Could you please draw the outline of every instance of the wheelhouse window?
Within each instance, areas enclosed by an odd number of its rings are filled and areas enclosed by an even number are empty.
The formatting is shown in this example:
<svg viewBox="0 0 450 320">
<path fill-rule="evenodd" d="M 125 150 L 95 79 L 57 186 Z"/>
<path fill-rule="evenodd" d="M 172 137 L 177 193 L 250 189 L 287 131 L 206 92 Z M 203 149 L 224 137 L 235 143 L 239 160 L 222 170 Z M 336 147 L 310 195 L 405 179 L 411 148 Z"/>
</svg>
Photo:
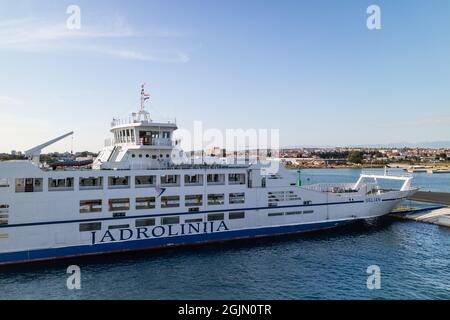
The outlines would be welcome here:
<svg viewBox="0 0 450 320">
<path fill-rule="evenodd" d="M 135 179 L 135 187 L 137 188 L 150 187 L 155 185 L 156 180 L 156 176 L 152 175 L 148 176 L 136 176 Z"/>
<path fill-rule="evenodd" d="M 15 191 L 20 193 L 21 192 L 42 192 L 43 190 L 43 179 L 41 178 L 19 178 L 21 179 L 16 179 Z"/>
<path fill-rule="evenodd" d="M 55 179 L 49 178 L 48 181 L 48 187 L 49 191 L 69 191 L 74 189 L 74 178 L 65 178 Z"/>
<path fill-rule="evenodd" d="M 129 182 L 130 180 L 128 176 L 123 176 L 125 177 L 108 177 L 108 185 L 110 189 L 119 188 L 129 188 Z"/>
<path fill-rule="evenodd" d="M 80 203 L 80 208 L 79 212 L 82 213 L 90 213 L 101 212 L 102 210 L 102 200 L 100 199 L 96 199 L 98 200 L 81 200 Z"/>
<path fill-rule="evenodd" d="M 79 189 L 82 190 L 88 190 L 99 189 L 103 189 L 103 177 L 89 177 L 85 178 L 79 178 Z"/>
<path fill-rule="evenodd" d="M 179 207 L 180 203 L 180 197 L 178 196 L 165 196 L 161 197 L 161 208 L 166 208 Z"/>
<path fill-rule="evenodd" d="M 114 211 L 129 210 L 130 206 L 130 202 L 129 198 L 120 198 L 118 199 L 110 199 L 109 202 L 109 211 Z"/>
<path fill-rule="evenodd" d="M 239 185 L 243 185 L 247 182 L 245 182 L 246 175 L 243 173 L 237 173 L 235 174 L 230 174 L 228 175 L 229 183 L 230 184 L 234 185 L 238 184 Z"/>
<path fill-rule="evenodd" d="M 187 207 L 198 206 L 202 206 L 203 202 L 203 197 L 200 193 L 199 195 L 186 195 L 185 198 L 185 206 Z"/>
<path fill-rule="evenodd" d="M 0 188 L 7 187 L 9 187 L 9 180 L 6 178 L 0 178 Z"/>
<path fill-rule="evenodd" d="M 179 186 L 179 175 L 164 175 L 166 176 L 161 176 L 161 185 L 164 186 Z"/>
<path fill-rule="evenodd" d="M 196 174 L 194 175 L 185 175 L 184 178 L 184 184 L 187 185 L 192 186 L 199 185 L 197 186 L 203 185 L 203 175 L 201 174 Z"/>
<path fill-rule="evenodd" d="M 208 194 L 208 205 L 223 205 L 224 203 L 224 194 Z"/>
<path fill-rule="evenodd" d="M 136 198 L 136 209 L 138 210 L 151 209 L 155 208 L 155 197 L 138 197 L 140 198 Z"/>
<path fill-rule="evenodd" d="M 221 185 L 225 184 L 225 175 L 223 174 L 208 174 L 207 177 L 207 181 L 208 185 Z"/>
</svg>

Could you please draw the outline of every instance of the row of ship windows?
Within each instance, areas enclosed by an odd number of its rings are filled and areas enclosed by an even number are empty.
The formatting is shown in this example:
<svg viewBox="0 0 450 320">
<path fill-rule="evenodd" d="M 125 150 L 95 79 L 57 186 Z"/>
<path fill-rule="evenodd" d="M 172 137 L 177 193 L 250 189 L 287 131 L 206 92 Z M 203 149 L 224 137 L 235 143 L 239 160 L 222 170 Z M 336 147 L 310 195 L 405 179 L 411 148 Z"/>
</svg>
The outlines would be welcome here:
<svg viewBox="0 0 450 320">
<path fill-rule="evenodd" d="M 309 214 L 313 214 L 314 212 L 314 210 L 307 210 L 303 211 L 299 211 L 283 212 L 272 212 L 268 214 L 269 217 L 282 216 L 287 215 L 285 216 L 294 215 Z"/>
<path fill-rule="evenodd" d="M 80 213 L 96 213 L 102 211 L 102 199 L 97 199 L 93 200 L 80 200 Z M 109 211 L 121 211 L 130 209 L 130 198 L 119 198 L 117 199 L 109 199 L 108 203 L 109 205 Z M 156 197 L 137 197 L 135 203 L 136 201 L 135 210 L 155 209 L 156 205 Z M 161 196 L 161 208 L 169 208 L 180 207 L 180 196 Z M 186 207 L 198 207 L 203 205 L 203 195 L 199 194 L 197 195 L 186 195 L 184 203 Z M 221 193 L 222 194 L 207 194 L 207 201 L 208 205 L 225 205 L 225 194 Z M 228 193 L 228 200 L 229 204 L 245 204 L 245 193 Z"/>
<path fill-rule="evenodd" d="M 79 232 L 96 231 L 101 230 L 102 226 L 102 222 L 95 222 L 93 223 L 83 223 L 79 224 Z M 148 218 L 144 219 L 135 219 L 135 227 L 140 227 L 155 226 L 157 218 Z M 160 217 L 160 225 L 167 225 L 180 224 L 180 216 L 173 216 L 169 217 Z M 213 213 L 207 215 L 207 221 L 222 221 L 226 218 L 224 213 Z M 245 212 L 243 211 L 241 212 L 229 212 L 227 217 L 231 220 L 244 219 L 245 217 Z M 128 224 L 121 224 L 119 225 L 112 225 L 108 226 L 108 229 L 126 229 L 131 226 Z M 185 219 L 184 223 L 202 223 L 204 218 L 195 218 L 193 219 Z"/>
<path fill-rule="evenodd" d="M 149 175 L 147 176 L 135 176 L 135 188 L 154 187 L 158 185 L 163 187 L 180 186 L 180 175 L 168 175 L 160 176 L 159 184 L 157 184 L 157 175 Z M 15 192 L 43 192 L 43 178 L 20 178 L 15 180 Z M 48 178 L 48 191 L 69 191 L 74 190 L 74 178 L 70 177 L 68 178 L 54 179 Z M 90 177 L 86 178 L 79 178 L 79 189 L 84 190 L 103 189 L 103 177 Z M 123 188 L 130 188 L 130 176 L 112 176 L 108 178 L 108 189 Z M 196 174 L 194 175 L 184 175 L 184 186 L 204 186 L 204 174 Z M 244 185 L 246 182 L 246 173 L 233 173 L 228 175 L 228 185 Z M 225 174 L 207 174 L 207 185 L 225 185 Z M 1 179 L 2 183 L 0 187 L 9 187 L 9 183 L 8 179 Z"/>
</svg>

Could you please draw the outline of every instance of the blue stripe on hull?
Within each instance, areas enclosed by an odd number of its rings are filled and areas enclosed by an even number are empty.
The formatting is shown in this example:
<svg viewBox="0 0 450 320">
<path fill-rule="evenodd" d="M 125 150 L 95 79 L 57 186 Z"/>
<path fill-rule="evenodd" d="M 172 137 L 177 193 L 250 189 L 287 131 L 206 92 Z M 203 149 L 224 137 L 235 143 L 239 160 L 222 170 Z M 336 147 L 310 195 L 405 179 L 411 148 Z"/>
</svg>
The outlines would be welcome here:
<svg viewBox="0 0 450 320">
<path fill-rule="evenodd" d="M 304 232 L 334 227 L 340 225 L 346 224 L 355 220 L 348 220 L 344 221 L 338 221 L 297 225 L 270 227 L 256 229 L 234 230 L 223 232 L 169 237 L 157 238 L 119 242 L 114 242 L 92 245 L 74 246 L 59 248 L 42 249 L 8 253 L 0 253 L 0 264 L 6 264 L 65 258 L 84 255 L 88 255 L 126 251 L 150 249 L 174 245 L 178 246 L 220 241 L 232 240 L 242 238 L 249 238 L 280 235 Z"/>
</svg>

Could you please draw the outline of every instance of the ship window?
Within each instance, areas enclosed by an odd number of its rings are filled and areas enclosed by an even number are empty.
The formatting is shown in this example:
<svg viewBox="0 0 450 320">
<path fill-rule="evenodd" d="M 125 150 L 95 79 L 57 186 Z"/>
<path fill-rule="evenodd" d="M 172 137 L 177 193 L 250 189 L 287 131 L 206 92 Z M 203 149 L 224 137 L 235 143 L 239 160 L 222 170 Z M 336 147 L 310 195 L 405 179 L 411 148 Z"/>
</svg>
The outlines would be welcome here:
<svg viewBox="0 0 450 320">
<path fill-rule="evenodd" d="M 139 154 L 139 158 L 142 158 L 142 154 Z"/>
<path fill-rule="evenodd" d="M 138 210 L 147 209 L 151 209 L 155 208 L 155 197 L 138 197 L 140 198 L 136 198 L 136 209 Z"/>
<path fill-rule="evenodd" d="M 224 194 L 208 194 L 208 205 L 223 205 L 224 203 Z"/>
<path fill-rule="evenodd" d="M 161 208 L 168 208 L 175 207 L 179 207 L 179 196 L 164 196 L 162 197 L 161 198 Z"/>
<path fill-rule="evenodd" d="M 149 158 L 149 154 L 146 154 L 146 158 Z"/>
<path fill-rule="evenodd" d="M 229 184 L 245 184 L 245 174 L 240 174 L 241 173 L 237 174 L 228 174 Z"/>
<path fill-rule="evenodd" d="M 229 203 L 232 204 L 240 204 L 245 203 L 245 193 L 230 193 L 229 196 Z"/>
<path fill-rule="evenodd" d="M 116 211 L 125 210 L 129 210 L 130 205 L 130 201 L 129 198 L 120 198 L 116 199 L 110 199 L 109 202 L 109 211 Z"/>
<path fill-rule="evenodd" d="M 101 230 L 101 223 L 99 222 L 95 222 L 97 223 L 83 223 L 79 225 L 79 230 L 80 232 L 95 231 Z"/>
<path fill-rule="evenodd" d="M 114 225 L 108 226 L 108 228 L 109 230 L 114 229 L 126 229 L 130 227 L 129 224 L 123 224 L 121 225 Z"/>
<path fill-rule="evenodd" d="M 0 215 L 0 225 L 8 225 L 8 215 Z"/>
<path fill-rule="evenodd" d="M 179 184 L 179 175 L 164 175 L 166 176 L 161 176 L 161 184 L 164 186 L 178 186 Z"/>
<path fill-rule="evenodd" d="M 162 134 L 162 138 L 167 139 L 171 138 L 170 137 L 170 132 L 168 131 L 163 131 Z"/>
<path fill-rule="evenodd" d="M 180 222 L 180 218 L 179 216 L 175 216 L 173 217 L 162 217 L 161 219 L 161 223 L 162 225 L 179 224 Z"/>
<path fill-rule="evenodd" d="M 147 219 L 137 219 L 135 222 L 135 226 L 138 227 L 154 226 L 155 224 L 155 219 L 153 218 L 149 218 Z"/>
<path fill-rule="evenodd" d="M 201 218 L 197 218 L 193 219 L 187 219 L 186 218 L 185 223 L 199 223 L 203 222 L 203 219 Z"/>
<path fill-rule="evenodd" d="M 278 216 L 282 216 L 285 214 L 282 212 L 272 212 L 267 215 L 270 217 Z"/>
<path fill-rule="evenodd" d="M 304 214 L 311 214 L 315 212 L 313 210 L 309 210 L 307 211 L 303 211 Z"/>
<path fill-rule="evenodd" d="M 48 187 L 49 191 L 67 191 L 72 190 L 74 189 L 73 185 L 74 178 L 67 178 L 55 179 L 49 178 L 48 181 Z"/>
<path fill-rule="evenodd" d="M 290 212 L 286 212 L 286 215 L 298 215 L 302 214 L 302 211 L 294 211 Z"/>
<path fill-rule="evenodd" d="M 185 175 L 184 177 L 184 181 L 185 185 L 203 185 L 203 175 L 201 174 L 197 174 L 193 175 Z"/>
<path fill-rule="evenodd" d="M 132 154 L 132 158 L 135 158 L 135 154 Z"/>
<path fill-rule="evenodd" d="M 156 155 L 152 155 L 152 159 L 156 159 L 158 157 Z"/>
<path fill-rule="evenodd" d="M 80 190 L 88 190 L 99 189 L 103 189 L 103 177 L 90 177 L 86 178 L 79 178 L 79 184 Z"/>
<path fill-rule="evenodd" d="M 210 221 L 213 221 L 224 220 L 224 213 L 216 213 L 212 214 L 208 214 L 207 218 L 209 222 Z"/>
<path fill-rule="evenodd" d="M 101 212 L 102 210 L 102 200 L 100 199 L 96 200 L 81 200 L 80 203 L 80 208 L 79 212 L 82 213 L 88 213 Z"/>
<path fill-rule="evenodd" d="M 229 218 L 230 220 L 237 219 L 241 219 L 245 218 L 245 212 L 241 211 L 243 212 L 230 212 L 229 214 Z"/>
<path fill-rule="evenodd" d="M 0 214 L 5 213 L 9 213 L 9 205 L 5 204 L 0 204 Z"/>
<path fill-rule="evenodd" d="M 185 198 L 185 206 L 187 207 L 198 206 L 202 206 L 203 202 L 203 200 L 202 202 L 203 197 L 200 193 L 200 195 L 186 195 Z"/>
<path fill-rule="evenodd" d="M 306 201 L 303 201 L 303 204 L 306 205 L 311 205 L 312 203 L 312 201 L 310 200 Z"/>
<path fill-rule="evenodd" d="M 220 185 L 225 183 L 225 175 L 223 174 L 208 174 L 207 177 L 207 181 L 208 185 Z"/>
<path fill-rule="evenodd" d="M 108 177 L 108 182 L 109 188 L 128 188 L 129 186 L 129 177 L 127 176 L 123 177 Z"/>
<path fill-rule="evenodd" d="M 199 210 L 199 208 L 197 207 L 191 207 L 190 209 L 189 207 L 189 212 L 198 212 Z"/>
<path fill-rule="evenodd" d="M 42 192 L 43 190 L 43 179 L 41 178 L 25 178 L 23 179 L 16 179 L 16 183 L 15 190 L 17 192 Z"/>
<path fill-rule="evenodd" d="M 3 187 L 9 187 L 9 180 L 5 178 L 0 178 L 0 188 Z"/>
<path fill-rule="evenodd" d="M 126 212 L 113 212 L 112 216 L 115 217 L 124 217 L 126 216 Z"/>
<path fill-rule="evenodd" d="M 140 188 L 145 187 L 154 186 L 156 181 L 156 176 L 152 175 L 153 176 L 136 176 L 135 179 L 135 184 L 136 188 Z"/>
</svg>

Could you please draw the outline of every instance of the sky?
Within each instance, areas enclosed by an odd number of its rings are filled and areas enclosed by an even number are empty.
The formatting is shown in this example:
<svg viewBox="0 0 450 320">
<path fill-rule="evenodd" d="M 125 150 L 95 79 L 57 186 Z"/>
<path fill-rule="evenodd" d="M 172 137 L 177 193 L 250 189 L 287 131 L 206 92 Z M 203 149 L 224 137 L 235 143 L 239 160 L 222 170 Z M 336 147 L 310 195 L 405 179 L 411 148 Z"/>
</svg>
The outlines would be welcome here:
<svg viewBox="0 0 450 320">
<path fill-rule="evenodd" d="M 45 151 L 87 150 L 97 152 L 109 136 L 110 123 L 113 117 L 126 117 L 139 108 L 140 84 L 145 82 L 152 97 L 147 107 L 154 120 L 176 118 L 179 128 L 192 129 L 194 121 L 202 121 L 204 128 L 233 129 L 280 129 L 280 146 L 384 144 L 402 141 L 416 142 L 450 140 L 450 2 L 446 0 L 399 0 L 393 1 L 337 0 L 192 0 L 68 1 L 0 0 L 0 151 L 25 150 L 69 131 L 75 131 L 74 138 L 59 142 Z M 381 30 L 367 29 L 367 7 L 374 3 L 381 9 Z M 76 5 L 81 9 L 80 29 L 67 29 L 68 5 Z"/>
</svg>

